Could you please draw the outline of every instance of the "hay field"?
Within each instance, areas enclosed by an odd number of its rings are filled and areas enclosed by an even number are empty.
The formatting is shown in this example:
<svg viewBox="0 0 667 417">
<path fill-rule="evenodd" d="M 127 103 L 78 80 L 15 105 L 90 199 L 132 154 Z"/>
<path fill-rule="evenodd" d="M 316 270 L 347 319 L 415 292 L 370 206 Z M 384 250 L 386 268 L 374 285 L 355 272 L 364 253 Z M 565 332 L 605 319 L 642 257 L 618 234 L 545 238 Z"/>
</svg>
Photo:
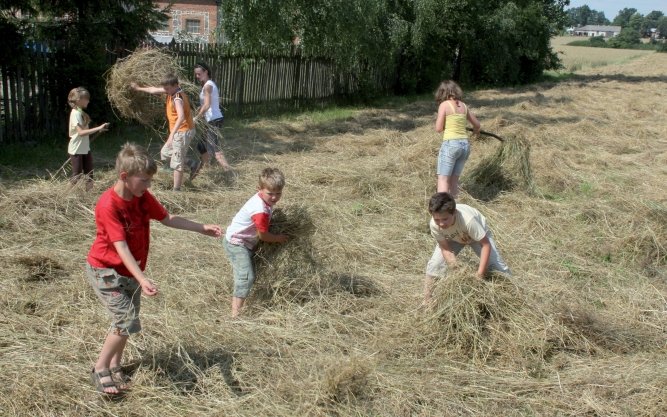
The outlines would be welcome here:
<svg viewBox="0 0 667 417">
<path fill-rule="evenodd" d="M 170 177 L 159 171 L 152 190 L 171 212 L 225 226 L 254 190 L 256 173 L 266 165 L 279 166 L 289 182 L 279 206 L 305 232 L 282 251 L 269 250 L 243 320 L 230 321 L 231 270 L 218 241 L 154 224 L 148 273 L 162 289 L 159 297 L 142 300 L 143 335 L 131 338 L 125 356 L 134 381 L 132 391 L 122 401 L 103 401 L 88 382 L 88 373 L 100 347 L 109 322 L 84 277 L 83 262 L 95 232 L 92 210 L 98 193 L 113 182 L 113 173 L 101 171 L 95 196 L 68 190 L 65 180 L 25 180 L 0 184 L 0 415 L 7 416 L 516 416 L 523 415 L 650 416 L 667 415 L 667 125 L 667 54 L 651 54 L 628 63 L 582 71 L 565 82 L 475 92 L 467 97 L 486 130 L 530 143 L 531 185 L 516 180 L 516 164 L 498 165 L 493 178 L 471 183 L 464 171 L 464 201 L 484 212 L 514 277 L 478 283 L 470 278 L 477 259 L 468 252 L 461 257 L 465 266 L 438 284 L 434 309 L 420 310 L 423 270 L 433 248 L 425 206 L 435 186 L 434 169 L 439 140 L 433 129 L 436 106 L 430 101 L 362 110 L 345 119 L 317 122 L 309 115 L 283 120 L 265 120 L 225 131 L 225 147 L 238 173 L 236 180 L 210 169 L 179 194 L 170 193 Z M 500 143 L 491 139 L 475 142 L 466 170 L 470 172 L 496 154 Z"/>
<path fill-rule="evenodd" d="M 639 58 L 655 53 L 655 51 L 624 49 L 600 48 L 573 46 L 566 45 L 571 41 L 584 39 L 586 38 L 567 36 L 561 36 L 552 38 L 551 44 L 561 60 L 565 70 L 569 72 L 576 72 L 583 69 L 585 70 L 609 65 L 626 63 Z"/>
</svg>

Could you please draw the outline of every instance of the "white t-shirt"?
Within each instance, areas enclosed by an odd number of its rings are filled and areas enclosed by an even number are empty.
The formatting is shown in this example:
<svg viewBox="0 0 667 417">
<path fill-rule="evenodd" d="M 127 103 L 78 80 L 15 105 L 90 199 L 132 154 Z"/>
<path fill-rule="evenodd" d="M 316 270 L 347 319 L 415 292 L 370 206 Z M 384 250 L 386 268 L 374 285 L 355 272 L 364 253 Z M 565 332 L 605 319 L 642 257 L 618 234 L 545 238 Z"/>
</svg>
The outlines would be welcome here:
<svg viewBox="0 0 667 417">
<path fill-rule="evenodd" d="M 487 226 L 485 217 L 475 208 L 462 204 L 456 204 L 455 220 L 453 225 L 447 228 L 440 228 L 431 217 L 430 230 L 433 237 L 438 241 L 454 241 L 464 245 L 480 241 L 486 236 L 489 231 Z"/>
<path fill-rule="evenodd" d="M 68 154 L 72 155 L 81 154 L 87 154 L 90 150 L 89 136 L 80 136 L 76 128 L 78 124 L 82 129 L 88 129 L 88 124 L 81 109 L 77 108 L 73 108 L 70 114 L 69 125 L 69 134 L 70 138 L 68 146 Z"/>
<path fill-rule="evenodd" d="M 256 246 L 259 240 L 258 231 L 268 232 L 270 219 L 272 214 L 272 207 L 265 203 L 257 193 L 249 199 L 234 217 L 231 223 L 227 228 L 225 237 L 230 244 L 242 245 L 251 250 Z"/>
<path fill-rule="evenodd" d="M 220 107 L 219 91 L 216 84 L 211 80 L 207 80 L 200 92 L 200 105 L 204 105 L 205 97 L 204 89 L 207 85 L 211 85 L 211 93 L 210 100 L 211 98 L 209 109 L 205 113 L 205 117 L 207 122 L 214 120 L 219 119 L 223 117 Z"/>
</svg>

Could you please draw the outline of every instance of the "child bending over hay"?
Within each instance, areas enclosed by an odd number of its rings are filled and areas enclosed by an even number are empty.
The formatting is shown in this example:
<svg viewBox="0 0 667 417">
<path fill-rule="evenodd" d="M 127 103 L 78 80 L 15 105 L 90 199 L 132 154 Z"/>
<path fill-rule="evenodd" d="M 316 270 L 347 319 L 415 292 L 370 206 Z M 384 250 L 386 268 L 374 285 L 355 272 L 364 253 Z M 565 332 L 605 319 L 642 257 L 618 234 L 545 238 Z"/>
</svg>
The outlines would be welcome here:
<svg viewBox="0 0 667 417">
<path fill-rule="evenodd" d="M 271 243 L 285 243 L 289 237 L 285 234 L 275 234 L 270 232 L 269 228 L 274 205 L 280 200 L 285 183 L 284 175 L 278 168 L 264 168 L 259 177 L 258 192 L 248 200 L 235 216 L 227 229 L 223 244 L 234 273 L 234 289 L 232 299 L 232 318 L 238 317 L 255 279 L 255 269 L 253 263 L 253 253 L 260 240 Z"/>
<path fill-rule="evenodd" d="M 428 209 L 432 217 L 430 224 L 431 233 L 437 242 L 433 254 L 426 267 L 426 275 L 424 283 L 424 305 L 428 305 L 431 301 L 434 281 L 440 275 L 444 274 L 447 270 L 447 266 L 454 266 L 456 262 L 456 255 L 468 244 L 481 259 L 477 271 L 477 277 L 481 280 L 488 271 L 497 271 L 503 273 L 510 274 L 510 270 L 498 252 L 490 230 L 487 225 L 485 217 L 475 208 L 461 204 L 457 205 L 453 197 L 449 193 L 440 192 L 433 195 L 430 200 Z"/>
</svg>

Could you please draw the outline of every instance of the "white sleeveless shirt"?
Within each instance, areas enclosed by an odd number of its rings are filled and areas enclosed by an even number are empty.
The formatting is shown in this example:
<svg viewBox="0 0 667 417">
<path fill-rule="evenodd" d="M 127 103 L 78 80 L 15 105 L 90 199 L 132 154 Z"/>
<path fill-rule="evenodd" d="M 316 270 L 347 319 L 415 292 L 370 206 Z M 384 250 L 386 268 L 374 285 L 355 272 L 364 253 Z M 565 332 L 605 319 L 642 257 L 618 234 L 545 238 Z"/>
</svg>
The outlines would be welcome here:
<svg viewBox="0 0 667 417">
<path fill-rule="evenodd" d="M 206 121 L 209 122 L 213 120 L 219 119 L 223 117 L 223 115 L 220 108 L 219 91 L 216 85 L 212 80 L 208 80 L 204 85 L 200 93 L 200 105 L 204 105 L 205 97 L 204 89 L 207 85 L 211 85 L 211 100 L 209 108 L 205 114 Z"/>
</svg>

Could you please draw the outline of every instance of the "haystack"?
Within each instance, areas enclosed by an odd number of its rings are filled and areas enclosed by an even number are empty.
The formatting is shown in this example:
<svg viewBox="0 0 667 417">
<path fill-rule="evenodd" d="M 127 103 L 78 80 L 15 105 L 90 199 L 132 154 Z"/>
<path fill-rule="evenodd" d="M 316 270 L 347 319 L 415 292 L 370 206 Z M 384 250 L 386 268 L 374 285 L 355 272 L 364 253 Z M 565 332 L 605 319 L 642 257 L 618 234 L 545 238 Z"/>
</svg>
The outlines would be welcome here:
<svg viewBox="0 0 667 417">
<path fill-rule="evenodd" d="M 106 74 L 107 80 L 106 92 L 110 102 L 120 117 L 134 120 L 149 127 L 158 129 L 165 125 L 164 100 L 158 96 L 134 91 L 130 86 L 132 82 L 140 86 L 158 86 L 166 76 L 172 74 L 178 77 L 180 86 L 189 98 L 192 114 L 195 115 L 199 102 L 199 93 L 201 87 L 189 81 L 188 71 L 179 65 L 177 58 L 160 49 L 146 48 L 137 50 L 127 57 L 117 61 Z M 220 130 L 212 127 L 202 119 L 196 119 L 196 139 L 193 143 L 209 134 L 214 134 L 220 139 Z"/>
<path fill-rule="evenodd" d="M 483 199 L 485 195 L 490 194 L 494 195 L 501 191 L 507 191 L 515 189 L 522 189 L 531 193 L 534 187 L 532 170 L 530 160 L 530 143 L 524 138 L 520 136 L 507 137 L 494 154 L 483 159 L 465 175 L 464 181 L 466 189 L 470 192 L 478 194 L 478 198 Z"/>
<path fill-rule="evenodd" d="M 285 244 L 260 243 L 256 255 L 256 269 L 258 280 L 255 285 L 255 296 L 278 302 L 303 303 L 328 291 L 333 286 L 333 281 L 320 264 L 311 238 L 316 231 L 309 210 L 304 206 L 288 206 L 275 210 L 272 219 L 270 232 L 278 234 L 285 234 L 289 236 L 289 240 Z"/>
</svg>

